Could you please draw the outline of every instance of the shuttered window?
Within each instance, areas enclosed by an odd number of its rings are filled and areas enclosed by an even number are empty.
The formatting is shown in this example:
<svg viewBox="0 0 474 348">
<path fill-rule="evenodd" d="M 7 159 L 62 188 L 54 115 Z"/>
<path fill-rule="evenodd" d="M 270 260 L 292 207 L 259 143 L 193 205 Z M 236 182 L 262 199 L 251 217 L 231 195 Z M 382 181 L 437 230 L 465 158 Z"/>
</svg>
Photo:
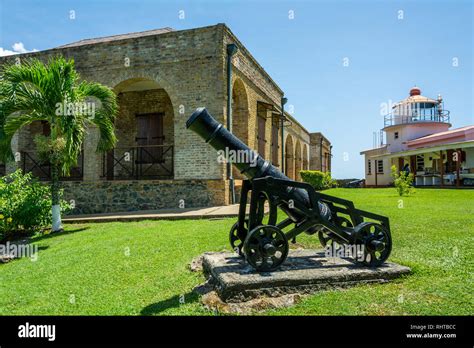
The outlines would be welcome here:
<svg viewBox="0 0 474 348">
<path fill-rule="evenodd" d="M 382 174 L 384 173 L 384 167 L 383 160 L 379 160 L 375 162 L 377 162 L 377 173 Z"/>
<path fill-rule="evenodd" d="M 425 163 L 424 155 L 417 155 L 416 158 L 416 170 L 419 171 L 423 171 L 425 167 L 424 161 Z"/>
</svg>

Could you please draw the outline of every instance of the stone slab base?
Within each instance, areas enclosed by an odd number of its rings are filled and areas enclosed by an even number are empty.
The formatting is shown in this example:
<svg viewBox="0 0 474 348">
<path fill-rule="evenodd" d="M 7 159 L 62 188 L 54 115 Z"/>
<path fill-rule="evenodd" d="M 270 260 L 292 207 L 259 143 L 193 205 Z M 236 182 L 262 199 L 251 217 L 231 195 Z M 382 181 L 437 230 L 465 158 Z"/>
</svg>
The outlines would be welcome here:
<svg viewBox="0 0 474 348">
<path fill-rule="evenodd" d="M 411 272 L 410 268 L 389 262 L 377 268 L 371 268 L 359 265 L 348 259 L 334 258 L 327 258 L 322 251 L 297 249 L 299 250 L 290 250 L 287 260 L 276 271 L 258 273 L 240 257 L 233 253 L 228 252 L 204 253 L 202 261 L 203 271 L 210 277 L 219 296 L 226 302 L 242 302 L 261 296 L 267 296 L 274 297 L 292 293 L 310 293 L 320 290 L 335 288 L 340 288 L 367 283 L 382 283 Z"/>
</svg>

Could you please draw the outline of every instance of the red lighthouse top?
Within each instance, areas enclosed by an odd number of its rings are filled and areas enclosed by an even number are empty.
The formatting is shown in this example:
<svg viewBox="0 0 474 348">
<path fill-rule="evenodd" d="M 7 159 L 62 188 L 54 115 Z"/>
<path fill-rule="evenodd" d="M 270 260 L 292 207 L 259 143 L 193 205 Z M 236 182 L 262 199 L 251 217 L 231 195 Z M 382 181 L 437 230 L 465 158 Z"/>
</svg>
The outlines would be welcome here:
<svg viewBox="0 0 474 348">
<path fill-rule="evenodd" d="M 415 86 L 416 87 L 411 88 L 410 92 L 410 96 L 420 95 L 421 93 L 421 92 L 420 88 Z"/>
</svg>

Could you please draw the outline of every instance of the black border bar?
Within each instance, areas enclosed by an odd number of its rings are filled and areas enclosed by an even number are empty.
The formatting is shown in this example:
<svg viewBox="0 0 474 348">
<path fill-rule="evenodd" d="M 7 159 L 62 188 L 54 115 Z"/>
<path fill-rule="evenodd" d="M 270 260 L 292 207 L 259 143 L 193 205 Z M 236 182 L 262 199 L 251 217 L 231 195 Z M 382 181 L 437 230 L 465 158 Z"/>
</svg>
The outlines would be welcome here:
<svg viewBox="0 0 474 348">
<path fill-rule="evenodd" d="M 250 345 L 281 344 L 292 347 L 296 344 L 325 345 L 335 346 L 342 345 L 390 345 L 407 344 L 419 346 L 426 345 L 472 346 L 474 341 L 472 316 L 415 316 L 389 316 L 385 317 L 363 316 L 330 316 L 308 317 L 252 316 L 166 317 L 70 316 L 59 317 L 43 316 L 2 316 L 0 320 L 0 348 L 21 345 L 47 346 L 58 345 L 99 344 L 130 344 L 134 346 L 142 344 L 188 344 L 197 345 Z M 55 339 L 52 343 L 46 338 L 18 338 L 19 326 L 28 323 L 38 325 L 55 325 Z M 433 334 L 455 334 L 456 337 L 448 337 L 434 338 Z M 424 337 L 406 337 L 410 334 L 429 334 Z"/>
</svg>

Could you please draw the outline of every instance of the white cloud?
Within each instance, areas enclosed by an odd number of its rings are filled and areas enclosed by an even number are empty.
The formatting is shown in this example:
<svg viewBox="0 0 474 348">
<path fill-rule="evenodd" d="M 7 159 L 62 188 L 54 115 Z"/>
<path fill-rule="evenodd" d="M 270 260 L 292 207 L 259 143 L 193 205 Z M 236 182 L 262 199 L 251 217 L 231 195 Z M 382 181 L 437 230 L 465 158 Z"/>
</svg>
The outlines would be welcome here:
<svg viewBox="0 0 474 348">
<path fill-rule="evenodd" d="M 0 47 L 0 56 L 7 56 L 22 53 L 34 52 L 38 51 L 37 49 L 29 50 L 27 50 L 22 42 L 17 42 L 12 45 L 13 52 L 12 50 L 5 49 L 2 47 Z"/>
</svg>

